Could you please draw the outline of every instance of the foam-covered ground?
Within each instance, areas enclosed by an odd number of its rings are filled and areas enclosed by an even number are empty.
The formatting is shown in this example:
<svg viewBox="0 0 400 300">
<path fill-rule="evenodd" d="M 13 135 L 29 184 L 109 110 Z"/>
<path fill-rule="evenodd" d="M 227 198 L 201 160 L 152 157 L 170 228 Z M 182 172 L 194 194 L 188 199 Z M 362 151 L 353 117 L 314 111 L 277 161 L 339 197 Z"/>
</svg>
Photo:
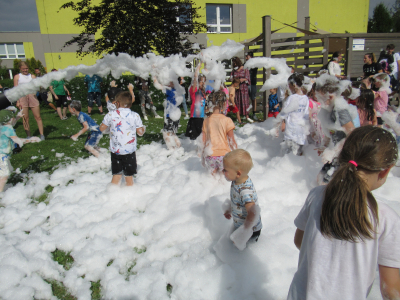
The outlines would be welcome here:
<svg viewBox="0 0 400 300">
<path fill-rule="evenodd" d="M 270 120 L 263 123 L 244 126 L 235 132 L 239 147 L 248 150 L 253 157 L 254 167 L 249 174 L 257 190 L 261 208 L 263 228 L 259 241 L 250 245 L 241 253 L 225 237 L 231 223 L 222 214 L 221 205 L 229 195 L 230 183 L 223 178 L 214 178 L 202 168 L 194 143 L 186 138 L 182 139 L 183 148 L 176 151 L 170 151 L 160 143 L 142 146 L 137 153 L 139 175 L 133 187 L 111 187 L 110 157 L 106 153 L 99 159 L 92 157 L 60 168 L 51 175 L 46 173 L 30 174 L 25 183 L 8 188 L 1 199 L 0 218 L 0 299 L 53 299 L 51 287 L 44 279 L 61 281 L 79 299 L 91 299 L 90 281 L 101 281 L 103 299 L 202 299 L 286 299 L 289 286 L 297 266 L 298 252 L 293 243 L 295 228 L 293 221 L 305 200 L 309 190 L 316 185 L 316 176 L 322 164 L 312 146 L 305 146 L 305 156 L 280 155 L 280 138 L 274 139 L 264 133 L 271 128 Z M 394 168 L 385 185 L 373 194 L 387 198 L 390 205 L 400 214 L 398 190 L 400 183 L 400 169 Z M 68 271 L 52 259 L 52 253 L 56 248 L 71 253 L 75 261 Z M 56 188 L 49 194 L 48 203 L 36 204 L 32 199 L 39 197 L 49 184 Z M 380 299 L 379 287 L 376 280 L 369 299 Z M 173 292 L 166 290 L 169 283 Z"/>
</svg>

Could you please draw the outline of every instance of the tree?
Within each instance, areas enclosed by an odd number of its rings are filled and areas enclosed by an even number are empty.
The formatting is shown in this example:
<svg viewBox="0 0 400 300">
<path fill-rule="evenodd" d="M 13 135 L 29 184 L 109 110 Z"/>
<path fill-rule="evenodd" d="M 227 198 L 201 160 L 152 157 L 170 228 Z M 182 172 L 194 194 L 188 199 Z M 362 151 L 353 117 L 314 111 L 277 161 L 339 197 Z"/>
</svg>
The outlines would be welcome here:
<svg viewBox="0 0 400 300">
<path fill-rule="evenodd" d="M 192 52 L 192 43 L 188 40 L 188 36 L 207 30 L 206 24 L 196 21 L 201 16 L 197 13 L 201 7 L 195 7 L 193 0 L 174 0 L 174 2 L 167 0 L 101 0 L 100 4 L 96 5 L 89 0 L 81 0 L 77 3 L 71 2 L 62 5 L 60 9 L 71 9 L 78 12 L 78 17 L 74 18 L 74 24 L 83 27 L 83 32 L 66 43 L 65 47 L 76 43 L 78 47 L 77 53 L 82 56 L 92 53 L 99 55 L 106 53 L 127 53 L 136 57 L 152 51 L 165 56 L 178 53 L 185 55 Z M 99 37 L 94 39 L 95 35 Z"/>
<path fill-rule="evenodd" d="M 31 74 L 35 74 L 34 70 L 36 69 L 34 68 L 39 68 L 42 74 L 46 74 L 46 71 L 43 65 L 40 60 L 36 60 L 35 58 L 28 58 L 25 60 L 29 66 L 29 73 Z M 20 73 L 19 64 L 22 61 L 19 59 L 14 59 L 13 64 L 13 73 L 16 74 Z"/>
<path fill-rule="evenodd" d="M 386 33 L 393 32 L 393 20 L 388 8 L 382 3 L 380 3 L 375 7 L 373 12 L 373 16 L 368 22 L 368 33 Z"/>
<path fill-rule="evenodd" d="M 393 16 L 392 15 L 393 25 L 393 32 L 400 32 L 400 0 L 396 0 L 394 5 L 393 6 L 392 10 Z"/>
</svg>

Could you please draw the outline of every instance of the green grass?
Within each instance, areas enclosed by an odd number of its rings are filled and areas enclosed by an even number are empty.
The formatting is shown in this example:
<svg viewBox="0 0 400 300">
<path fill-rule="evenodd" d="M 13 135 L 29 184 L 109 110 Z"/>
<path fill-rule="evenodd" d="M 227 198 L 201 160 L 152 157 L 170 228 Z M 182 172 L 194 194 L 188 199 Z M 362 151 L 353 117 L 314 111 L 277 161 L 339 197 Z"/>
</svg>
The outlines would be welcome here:
<svg viewBox="0 0 400 300">
<path fill-rule="evenodd" d="M 61 282 L 54 280 L 44 280 L 48 283 L 51 284 L 53 295 L 62 300 L 76 300 L 77 298 L 73 296 L 69 293 L 67 289 Z"/>
<path fill-rule="evenodd" d="M 90 290 L 92 291 L 91 295 L 91 299 L 96 300 L 100 300 L 101 298 L 101 289 L 100 280 L 96 282 L 91 282 L 91 286 Z"/>
<path fill-rule="evenodd" d="M 65 270 L 69 270 L 71 267 L 74 261 L 73 257 L 70 254 L 70 252 L 67 253 L 61 250 L 57 249 L 56 250 L 52 252 L 53 260 L 57 262 L 64 267 Z"/>
<path fill-rule="evenodd" d="M 61 165 L 67 165 L 72 161 L 76 161 L 80 158 L 89 158 L 89 154 L 84 148 L 87 133 L 80 137 L 76 143 L 69 137 L 77 133 L 82 127 L 75 117 L 67 113 L 69 119 L 61 121 L 51 108 L 42 106 L 41 109 L 41 117 L 43 121 L 44 129 L 46 140 L 39 143 L 25 144 L 20 153 L 11 155 L 11 163 L 15 171 L 19 169 L 18 173 L 47 172 L 51 173 Z M 138 137 L 138 147 L 145 144 L 149 144 L 154 141 L 158 142 L 162 140 L 162 135 L 160 131 L 163 127 L 163 119 L 155 119 L 148 110 L 148 115 L 149 121 L 144 121 L 138 104 L 134 103 L 132 110 L 138 112 L 142 119 L 143 123 L 146 127 L 146 134 L 142 137 Z M 29 122 L 32 135 L 39 136 L 39 132 L 35 121 L 33 115 L 30 110 L 29 115 Z M 15 129 L 18 137 L 25 138 L 26 134 L 23 127 L 22 120 L 18 120 Z M 92 112 L 92 118 L 100 125 L 104 117 L 99 112 L 96 106 Z M 15 172 L 10 176 L 9 183 L 15 184 L 23 181 L 23 177 Z M 180 121 L 181 126 L 178 131 L 178 136 L 186 131 L 187 120 L 184 120 L 184 112 Z M 109 145 L 109 139 L 106 134 L 100 141 L 99 146 L 107 149 Z M 162 104 L 156 102 L 158 115 L 163 115 Z M 48 196 L 44 194 L 39 201 L 44 201 Z M 56 157 L 56 153 L 65 154 L 61 157 Z M 83 112 L 87 112 L 87 107 L 84 107 Z"/>
</svg>

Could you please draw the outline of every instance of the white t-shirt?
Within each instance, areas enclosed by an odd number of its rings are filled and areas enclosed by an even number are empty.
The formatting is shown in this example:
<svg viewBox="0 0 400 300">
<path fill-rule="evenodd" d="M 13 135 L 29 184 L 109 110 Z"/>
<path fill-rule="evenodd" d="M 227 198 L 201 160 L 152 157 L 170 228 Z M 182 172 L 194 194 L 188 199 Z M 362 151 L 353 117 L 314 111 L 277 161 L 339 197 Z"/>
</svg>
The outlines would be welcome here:
<svg viewBox="0 0 400 300">
<path fill-rule="evenodd" d="M 400 53 L 395 53 L 393 54 L 394 60 L 394 61 L 392 65 L 392 75 L 396 78 L 394 79 L 398 79 L 398 60 L 400 60 Z"/>
<path fill-rule="evenodd" d="M 303 207 L 295 220 L 296 227 L 304 232 L 299 258 L 298 269 L 291 284 L 287 300 L 304 299 L 355 300 L 366 299 L 371 289 L 375 276 L 377 264 L 400 269 L 400 217 L 389 207 L 383 203 L 378 201 L 379 224 L 375 239 L 353 243 L 336 239 L 323 237 L 320 231 L 320 219 L 325 190 L 326 186 L 320 186 L 311 190 Z"/>
<path fill-rule="evenodd" d="M 304 145 L 306 140 L 306 128 L 309 124 L 308 119 L 309 119 L 309 115 L 308 111 L 309 107 L 309 101 L 307 95 L 302 95 L 294 94 L 289 96 L 287 100 L 281 113 L 281 117 L 285 119 L 286 123 L 284 134 L 284 140 L 291 140 L 300 145 Z"/>
<path fill-rule="evenodd" d="M 332 61 L 328 64 L 328 70 L 330 75 L 339 75 L 340 77 L 341 73 L 341 68 L 339 64 Z"/>
<path fill-rule="evenodd" d="M 143 125 L 139 115 L 135 112 L 134 112 L 129 108 L 120 108 L 115 110 L 108 113 L 101 122 L 110 128 L 110 150 L 112 153 L 124 155 L 126 154 L 130 154 L 136 151 L 137 147 L 136 134 L 136 129 L 143 127 Z"/>
</svg>

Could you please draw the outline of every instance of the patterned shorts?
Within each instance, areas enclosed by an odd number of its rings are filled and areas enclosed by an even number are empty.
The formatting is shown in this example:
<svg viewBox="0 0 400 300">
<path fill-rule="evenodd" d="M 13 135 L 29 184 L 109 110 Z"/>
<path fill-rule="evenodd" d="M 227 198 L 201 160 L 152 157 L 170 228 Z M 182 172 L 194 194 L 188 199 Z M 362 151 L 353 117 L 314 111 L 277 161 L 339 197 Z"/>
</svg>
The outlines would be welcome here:
<svg viewBox="0 0 400 300">
<path fill-rule="evenodd" d="M 4 154 L 0 154 L 0 177 L 6 177 L 10 175 L 13 170 L 9 159 L 9 155 Z"/>
<path fill-rule="evenodd" d="M 224 156 L 209 156 L 205 158 L 205 162 L 206 168 L 210 170 L 211 171 L 217 170 L 222 172 L 223 168 L 223 160 Z"/>
</svg>

